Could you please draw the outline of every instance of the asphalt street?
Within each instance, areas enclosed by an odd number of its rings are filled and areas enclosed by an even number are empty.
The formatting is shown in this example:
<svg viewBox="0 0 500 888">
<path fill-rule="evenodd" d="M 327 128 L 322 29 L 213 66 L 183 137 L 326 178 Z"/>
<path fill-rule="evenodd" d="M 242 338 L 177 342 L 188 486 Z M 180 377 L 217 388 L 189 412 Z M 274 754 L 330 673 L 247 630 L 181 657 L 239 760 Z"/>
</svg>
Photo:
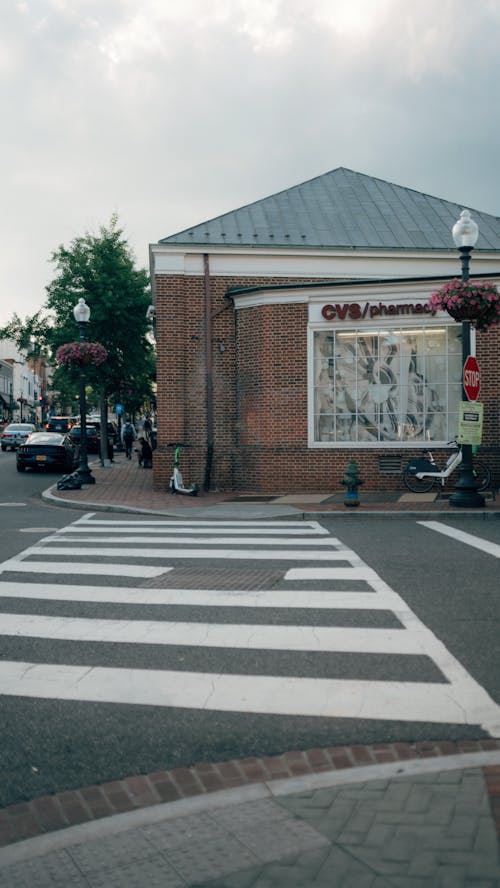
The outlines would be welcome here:
<svg viewBox="0 0 500 888">
<path fill-rule="evenodd" d="M 3 629 L 0 659 L 7 664 L 31 664 L 102 671 L 102 677 L 128 674 L 130 696 L 144 671 L 151 679 L 144 692 L 153 694 L 156 673 L 161 672 L 169 706 L 131 703 L 126 686 L 117 700 L 75 699 L 7 692 L 2 698 L 0 788 L 0 805 L 130 775 L 209 761 L 278 754 L 284 750 L 360 743 L 481 738 L 489 733 L 471 718 L 452 721 L 421 718 L 412 687 L 424 698 L 442 686 L 445 664 L 439 643 L 464 667 L 478 696 L 485 689 L 494 702 L 500 703 L 498 635 L 498 558 L 446 536 L 412 519 L 324 519 L 310 527 L 284 522 L 284 527 L 254 521 L 239 539 L 226 542 L 236 525 L 205 529 L 182 521 L 153 529 L 145 516 L 134 516 L 132 528 L 115 521 L 116 516 L 80 524 L 78 535 L 72 522 L 85 520 L 84 513 L 43 505 L 37 495 L 49 483 L 46 476 L 17 475 L 11 454 L 3 454 L 0 464 L 4 505 L 0 505 L 2 561 L 19 556 L 2 575 L 3 583 L 16 583 L 1 598 Z M 314 685 L 323 681 L 373 684 L 373 702 L 366 693 L 369 715 L 312 714 Z M 187 687 L 198 675 L 240 677 L 240 690 L 229 693 L 230 703 L 198 705 L 188 698 Z M 462 516 L 459 529 L 498 545 L 500 525 L 495 521 L 470 523 Z M 264 712 L 245 706 L 244 680 L 250 697 L 268 677 L 275 682 Z M 414 614 L 424 624 L 419 629 L 423 647 L 398 643 L 404 620 L 412 622 Z M 363 607 L 368 584 L 355 576 L 359 559 L 377 575 Z M 345 573 L 338 579 L 316 577 L 313 571 L 330 564 Z M 117 641 L 108 638 L 110 624 L 118 622 L 130 634 Z M 400 704 L 392 703 L 390 691 L 399 683 L 408 689 Z M 285 706 L 290 687 L 298 689 L 295 715 Z M 321 601 L 325 593 L 345 596 L 332 607 Z M 135 554 L 142 534 L 153 554 Z M 45 563 L 44 570 L 29 567 L 32 561 Z M 306 580 L 293 572 L 310 571 Z M 53 541 L 53 529 L 64 531 Z M 377 693 L 384 702 L 377 711 Z"/>
<path fill-rule="evenodd" d="M 27 472 L 19 474 L 16 470 L 16 460 L 15 451 L 0 452 L 0 557 L 2 561 L 29 545 L 34 541 L 46 535 L 48 529 L 61 527 L 78 514 L 72 510 L 65 510 L 45 504 L 40 497 L 41 492 L 60 478 L 60 473 L 49 472 L 37 473 Z"/>
<path fill-rule="evenodd" d="M 498 559 L 473 547 L 435 532 L 416 520 L 399 520 L 380 521 L 367 519 L 356 522 L 356 527 L 346 521 L 340 531 L 338 522 L 323 519 L 322 523 L 341 536 L 344 542 L 361 552 L 362 556 L 399 593 L 418 616 L 445 644 L 475 678 L 500 703 L 500 611 L 498 603 L 500 576 Z M 479 520 L 461 515 L 455 521 L 446 518 L 442 523 L 500 546 L 500 520 Z"/>
</svg>

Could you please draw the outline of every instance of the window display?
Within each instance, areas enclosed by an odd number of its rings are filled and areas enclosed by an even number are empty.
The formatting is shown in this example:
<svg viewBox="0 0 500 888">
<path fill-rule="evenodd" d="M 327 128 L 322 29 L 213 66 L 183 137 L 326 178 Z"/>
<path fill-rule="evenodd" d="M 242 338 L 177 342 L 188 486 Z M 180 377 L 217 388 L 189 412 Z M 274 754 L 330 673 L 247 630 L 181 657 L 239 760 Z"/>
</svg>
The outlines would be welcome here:
<svg viewBox="0 0 500 888">
<path fill-rule="evenodd" d="M 461 396 L 462 357 L 461 350 L 461 330 L 459 325 L 444 327 L 421 327 L 413 329 L 345 330 L 315 331 L 314 337 L 314 441 L 339 443 L 446 442 L 456 435 L 458 406 Z"/>
</svg>

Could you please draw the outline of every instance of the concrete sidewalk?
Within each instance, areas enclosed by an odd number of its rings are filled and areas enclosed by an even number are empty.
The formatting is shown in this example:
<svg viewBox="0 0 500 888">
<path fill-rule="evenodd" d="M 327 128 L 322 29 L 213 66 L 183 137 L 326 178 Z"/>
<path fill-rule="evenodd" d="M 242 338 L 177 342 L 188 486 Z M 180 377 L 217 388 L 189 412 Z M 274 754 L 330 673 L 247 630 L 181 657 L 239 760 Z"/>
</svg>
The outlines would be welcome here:
<svg viewBox="0 0 500 888">
<path fill-rule="evenodd" d="M 405 490 L 401 481 L 401 490 L 373 492 L 360 490 L 358 507 L 345 507 L 343 490 L 330 489 L 320 493 L 277 492 L 273 497 L 250 491 L 236 494 L 215 492 L 201 493 L 196 497 L 184 496 L 153 490 L 152 470 L 140 468 L 135 459 L 126 460 L 123 454 L 117 453 L 113 464 L 104 468 L 97 462 L 91 463 L 91 470 L 97 482 L 78 491 L 57 491 L 55 486 L 44 493 L 44 498 L 58 504 L 98 510 L 121 510 L 139 512 L 153 512 L 168 516 L 187 518 L 269 518 L 285 517 L 300 519 L 306 516 L 319 518 L 321 514 L 351 516 L 372 514 L 401 517 L 416 514 L 421 518 L 427 513 L 435 518 L 437 514 L 459 515 L 478 515 L 482 518 L 500 514 L 500 499 L 496 499 L 491 491 L 486 494 L 485 507 L 466 509 L 450 506 L 447 496 L 440 495 L 438 490 L 425 494 L 414 494 Z"/>
<path fill-rule="evenodd" d="M 499 886 L 498 832 L 500 828 L 500 741 L 482 741 L 488 751 L 479 751 L 481 744 L 468 743 L 477 751 L 448 755 L 453 744 L 439 752 L 439 746 L 420 744 L 423 757 L 407 758 L 418 751 L 399 743 L 400 761 L 333 770 L 319 767 L 320 751 L 316 750 L 316 773 L 261 782 L 146 807 L 54 832 L 0 849 L 0 888 L 84 888 L 140 888 L 198 886 L 214 888 L 281 888 L 317 886 L 323 888 L 390 888 L 421 888 L 469 886 L 480 888 Z M 355 747 L 357 756 L 369 758 L 367 748 Z"/>
<path fill-rule="evenodd" d="M 342 888 L 456 888 L 460 886 L 499 888 L 500 784 L 500 739 L 482 739 L 453 742 L 404 743 L 291 751 L 278 756 L 199 765 L 126 778 L 101 785 L 68 790 L 0 810 L 0 888 L 141 888 L 195 886 L 209 888 Z M 205 494 L 193 499 L 152 491 L 152 473 L 119 456 L 112 467 L 91 466 L 97 483 L 78 491 L 45 491 L 45 498 L 54 504 L 87 509 L 120 510 L 192 518 L 319 517 L 323 514 L 405 516 L 429 514 L 496 516 L 500 513 L 492 499 L 481 510 L 456 510 L 445 500 L 404 499 L 404 491 L 389 496 L 361 494 L 361 505 L 354 510 L 344 507 L 342 494 L 281 495 L 265 501 L 256 495 Z"/>
</svg>

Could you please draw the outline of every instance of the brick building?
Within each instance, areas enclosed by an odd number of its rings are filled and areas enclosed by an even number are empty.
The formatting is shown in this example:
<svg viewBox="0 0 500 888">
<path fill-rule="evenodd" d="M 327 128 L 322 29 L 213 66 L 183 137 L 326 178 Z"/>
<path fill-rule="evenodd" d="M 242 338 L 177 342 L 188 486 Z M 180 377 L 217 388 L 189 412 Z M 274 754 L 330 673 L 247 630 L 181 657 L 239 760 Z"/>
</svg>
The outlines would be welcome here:
<svg viewBox="0 0 500 888">
<path fill-rule="evenodd" d="M 208 489 L 277 493 L 337 489 L 348 459 L 357 461 L 367 490 L 401 487 L 401 467 L 412 454 L 430 445 L 438 454 L 456 434 L 458 405 L 461 395 L 461 326 L 444 313 L 433 317 L 426 306 L 429 295 L 441 282 L 460 275 L 460 260 L 450 232 L 464 207 L 346 169 L 341 168 L 163 239 L 150 247 L 158 355 L 158 444 L 154 464 L 154 486 L 166 490 L 173 460 L 168 441 L 187 441 L 191 447 L 182 455 L 184 476 Z M 500 327 L 472 335 L 472 348 L 482 368 L 481 399 L 485 405 L 484 456 L 498 461 L 500 410 L 498 371 Z M 471 278 L 500 279 L 500 218 L 471 209 L 480 236 L 471 258 Z"/>
</svg>

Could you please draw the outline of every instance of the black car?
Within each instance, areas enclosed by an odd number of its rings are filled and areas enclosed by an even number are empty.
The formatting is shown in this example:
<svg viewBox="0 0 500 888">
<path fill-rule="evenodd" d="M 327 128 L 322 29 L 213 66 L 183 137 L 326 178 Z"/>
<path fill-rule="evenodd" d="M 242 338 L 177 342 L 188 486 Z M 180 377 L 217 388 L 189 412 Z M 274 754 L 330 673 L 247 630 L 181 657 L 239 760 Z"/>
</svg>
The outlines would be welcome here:
<svg viewBox="0 0 500 888">
<path fill-rule="evenodd" d="M 71 428 L 73 424 L 72 420 L 70 416 L 51 416 L 45 421 L 44 426 L 45 431 L 50 432 L 58 432 L 65 435 Z"/>
<path fill-rule="evenodd" d="M 87 449 L 87 453 L 94 454 L 98 454 L 100 451 L 100 434 L 96 425 L 86 425 Z M 69 434 L 71 439 L 75 446 L 79 446 L 81 439 L 81 425 L 76 425 L 71 428 L 71 430 Z"/>
<path fill-rule="evenodd" d="M 68 435 L 51 432 L 38 432 L 31 435 L 28 441 L 18 447 L 16 454 L 16 465 L 17 471 L 22 472 L 27 468 L 40 469 L 60 469 L 66 472 L 71 472 L 77 467 L 79 458 L 79 447 L 75 446 Z"/>
</svg>

